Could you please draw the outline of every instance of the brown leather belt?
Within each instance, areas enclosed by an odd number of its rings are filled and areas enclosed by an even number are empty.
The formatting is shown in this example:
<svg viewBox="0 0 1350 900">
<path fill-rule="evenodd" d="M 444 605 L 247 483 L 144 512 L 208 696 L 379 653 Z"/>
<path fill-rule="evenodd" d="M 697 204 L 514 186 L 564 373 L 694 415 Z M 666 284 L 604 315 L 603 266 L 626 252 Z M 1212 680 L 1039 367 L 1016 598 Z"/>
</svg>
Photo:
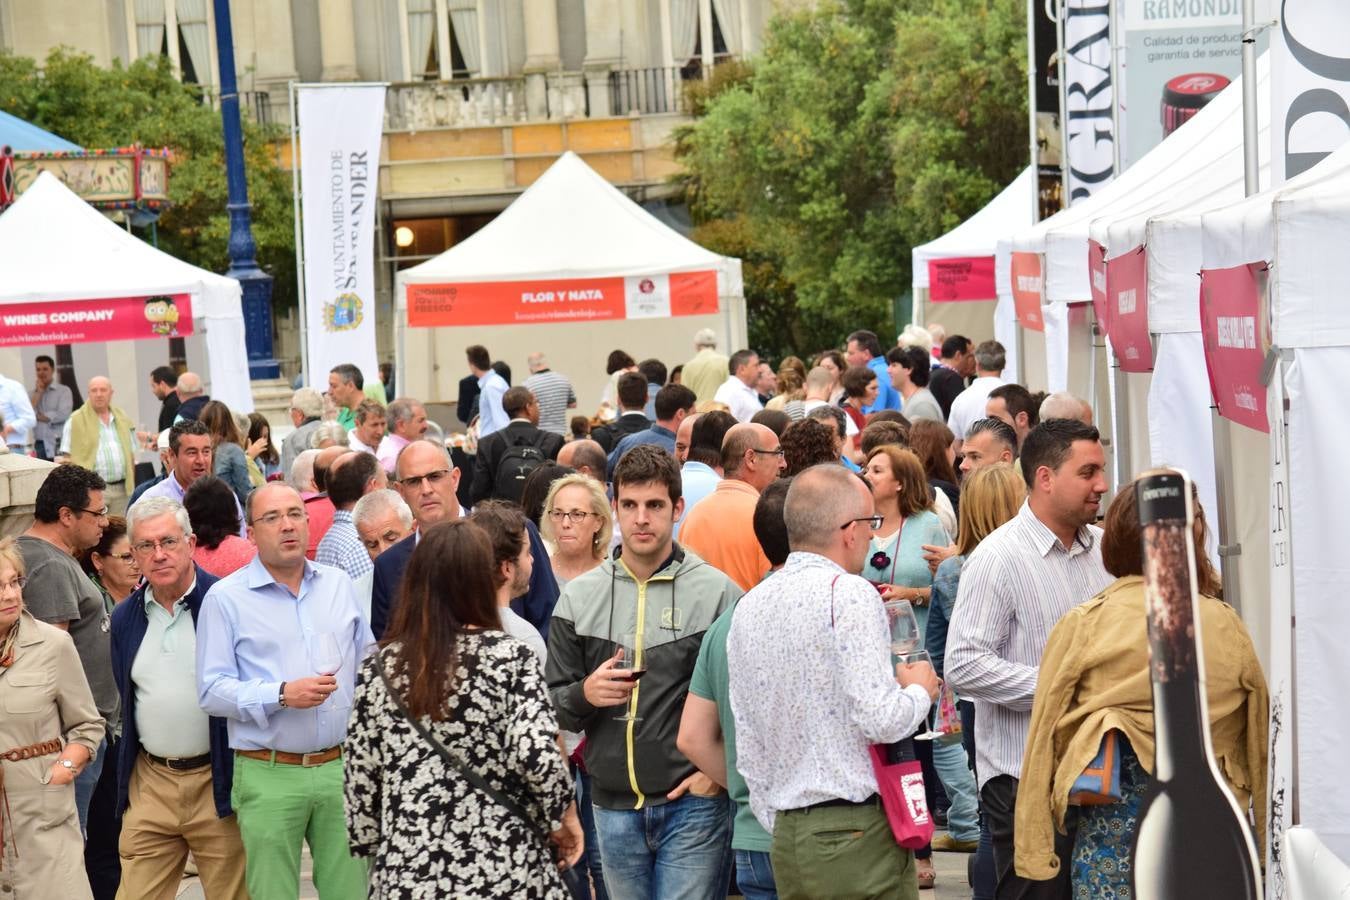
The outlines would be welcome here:
<svg viewBox="0 0 1350 900">
<path fill-rule="evenodd" d="M 280 764 L 308 767 L 318 766 L 339 758 L 341 754 L 341 746 L 337 745 L 328 749 L 301 754 L 282 751 L 262 750 L 236 750 L 236 755 L 241 757 Z"/>
<path fill-rule="evenodd" d="M 0 753 L 0 758 L 12 762 L 58 753 L 63 749 L 63 743 L 58 739 L 53 739 L 48 741 L 37 743 L 27 746 L 13 749 Z"/>
</svg>

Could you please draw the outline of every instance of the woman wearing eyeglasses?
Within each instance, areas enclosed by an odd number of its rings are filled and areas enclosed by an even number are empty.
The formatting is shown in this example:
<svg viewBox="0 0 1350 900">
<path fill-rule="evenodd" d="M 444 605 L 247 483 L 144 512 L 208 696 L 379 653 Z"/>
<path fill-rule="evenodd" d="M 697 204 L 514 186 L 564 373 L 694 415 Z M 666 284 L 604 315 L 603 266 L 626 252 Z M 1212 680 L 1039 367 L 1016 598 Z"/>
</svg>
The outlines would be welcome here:
<svg viewBox="0 0 1350 900">
<path fill-rule="evenodd" d="M 608 550 L 613 529 L 609 503 L 602 485 L 593 479 L 579 474 L 571 474 L 553 481 L 546 498 L 541 523 L 541 534 L 550 548 L 552 567 L 560 592 L 568 582 L 598 566 Z"/>
<path fill-rule="evenodd" d="M 0 811 L 6 817 L 0 840 L 0 896 L 24 900 L 47 897 L 86 898 L 92 897 L 83 862 L 84 845 L 75 803 L 74 781 L 101 742 L 105 731 L 72 639 L 66 632 L 35 619 L 24 608 L 22 595 L 24 564 L 12 538 L 0 542 Z"/>
<path fill-rule="evenodd" d="M 603 486 L 594 479 L 577 473 L 553 480 L 544 503 L 540 531 L 551 552 L 551 564 L 560 591 L 572 580 L 599 566 L 609 549 L 613 528 L 609 502 Z M 577 865 L 578 872 L 589 872 L 595 900 L 608 900 L 590 799 L 590 777 L 581 762 L 580 739 L 566 731 L 563 738 L 573 765 L 579 811 L 585 837 L 583 854 Z"/>
<path fill-rule="evenodd" d="M 926 626 L 932 585 L 932 575 L 923 554 L 923 544 L 947 546 L 949 538 L 934 510 L 933 496 L 918 456 L 910 450 L 893 445 L 884 445 L 874 449 L 867 461 L 864 474 L 872 489 L 876 511 L 881 521 L 874 533 L 862 576 L 877 585 L 883 600 L 901 599 L 911 602 L 922 635 Z M 930 742 L 915 742 L 915 749 L 923 765 L 929 806 L 933 805 L 937 774 L 932 765 L 932 746 Z M 917 878 L 921 888 L 932 887 L 937 877 L 929 846 L 915 851 Z"/>
<path fill-rule="evenodd" d="M 81 567 L 103 594 L 106 609 L 109 613 L 133 591 L 140 580 L 141 574 L 130 547 L 125 518 L 118 516 L 109 516 L 99 543 L 80 555 Z"/>
</svg>

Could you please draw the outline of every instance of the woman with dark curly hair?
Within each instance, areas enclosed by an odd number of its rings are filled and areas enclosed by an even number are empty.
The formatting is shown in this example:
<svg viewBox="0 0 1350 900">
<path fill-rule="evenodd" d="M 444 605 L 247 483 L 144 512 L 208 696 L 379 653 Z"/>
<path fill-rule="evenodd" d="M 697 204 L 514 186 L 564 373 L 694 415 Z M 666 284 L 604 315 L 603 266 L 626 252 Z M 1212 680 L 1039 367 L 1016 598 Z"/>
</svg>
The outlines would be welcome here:
<svg viewBox="0 0 1350 900">
<path fill-rule="evenodd" d="M 824 463 L 839 463 L 836 437 L 830 426 L 816 419 L 806 419 L 789 425 L 779 441 L 786 461 L 785 477 L 791 477 L 814 465 Z"/>
<path fill-rule="evenodd" d="M 183 499 L 196 539 L 194 562 L 206 571 L 218 577 L 223 577 L 247 565 L 256 555 L 256 546 L 238 535 L 239 524 L 237 508 L 232 501 L 232 490 L 224 481 L 215 477 L 203 477 L 188 488 Z"/>
</svg>

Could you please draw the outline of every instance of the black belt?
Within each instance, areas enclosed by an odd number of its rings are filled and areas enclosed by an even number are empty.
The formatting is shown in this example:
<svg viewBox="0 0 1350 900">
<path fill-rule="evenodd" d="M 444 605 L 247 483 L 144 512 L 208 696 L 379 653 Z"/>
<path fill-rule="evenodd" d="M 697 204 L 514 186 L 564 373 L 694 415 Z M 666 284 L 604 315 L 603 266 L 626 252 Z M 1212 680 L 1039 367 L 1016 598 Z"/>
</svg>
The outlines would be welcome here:
<svg viewBox="0 0 1350 900">
<path fill-rule="evenodd" d="M 142 751 L 150 761 L 175 771 L 188 771 L 202 768 L 211 764 L 211 755 L 208 753 L 186 758 L 165 758 L 154 755 L 143 749 Z"/>
<path fill-rule="evenodd" d="M 873 794 L 861 801 L 856 801 L 840 798 L 831 799 L 808 805 L 809 806 L 783 811 L 787 813 L 808 813 L 814 810 L 838 807 L 852 807 L 875 806 L 879 805 L 880 801 L 879 795 Z"/>
</svg>

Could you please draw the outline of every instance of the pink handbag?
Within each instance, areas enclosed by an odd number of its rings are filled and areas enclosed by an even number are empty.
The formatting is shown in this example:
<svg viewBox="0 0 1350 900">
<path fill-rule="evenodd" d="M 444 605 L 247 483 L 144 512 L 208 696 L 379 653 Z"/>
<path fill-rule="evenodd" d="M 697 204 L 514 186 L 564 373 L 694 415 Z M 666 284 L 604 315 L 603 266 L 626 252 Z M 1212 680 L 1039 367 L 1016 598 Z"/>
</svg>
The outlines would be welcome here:
<svg viewBox="0 0 1350 900">
<path fill-rule="evenodd" d="M 913 850 L 921 849 L 929 843 L 934 832 L 934 823 L 927 806 L 925 787 L 920 764 L 906 740 L 890 745 L 871 744 L 869 750 L 883 808 L 898 845 Z"/>
</svg>

